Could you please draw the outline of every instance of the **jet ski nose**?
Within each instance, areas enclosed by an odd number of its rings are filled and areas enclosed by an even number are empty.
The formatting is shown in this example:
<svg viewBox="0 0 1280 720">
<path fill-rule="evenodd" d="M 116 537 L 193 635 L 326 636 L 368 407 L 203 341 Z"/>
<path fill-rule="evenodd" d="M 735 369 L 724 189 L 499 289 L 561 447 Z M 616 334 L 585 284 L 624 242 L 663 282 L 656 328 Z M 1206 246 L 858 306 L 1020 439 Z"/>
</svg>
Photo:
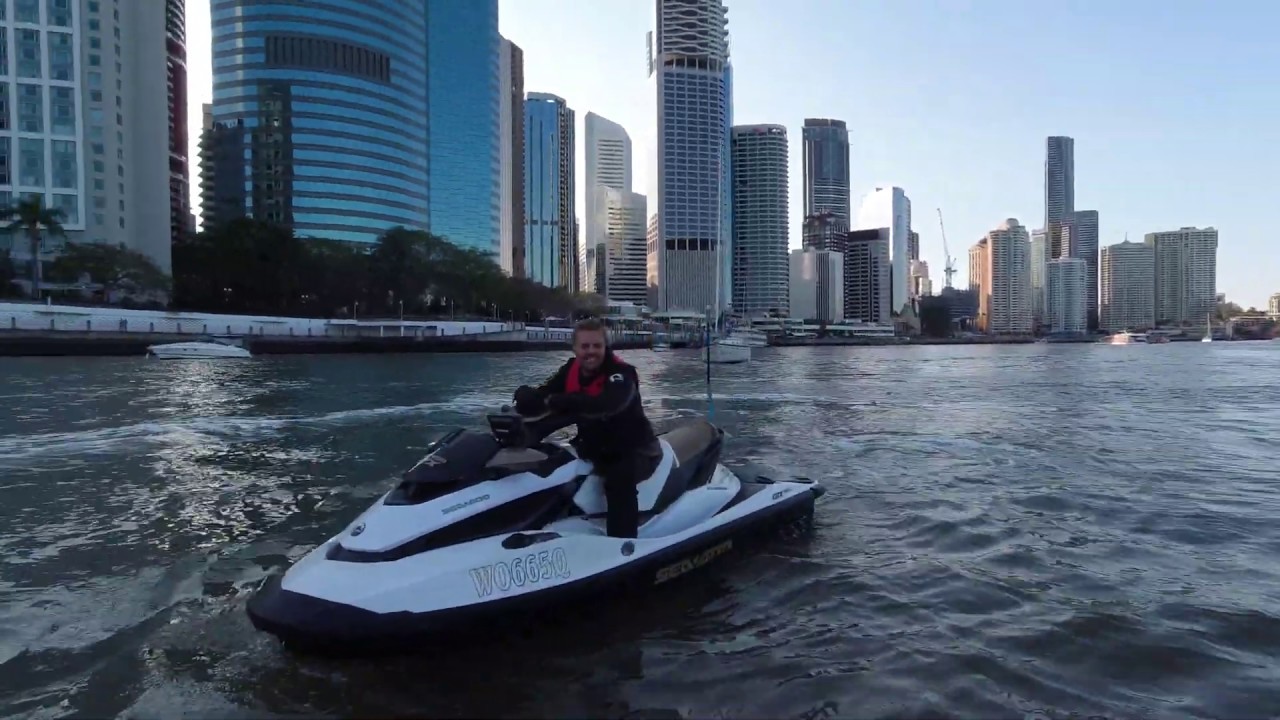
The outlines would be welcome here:
<svg viewBox="0 0 1280 720">
<path fill-rule="evenodd" d="M 815 500 L 822 497 L 825 494 L 826 490 L 822 485 L 815 483 L 810 489 L 814 496 Z"/>
</svg>

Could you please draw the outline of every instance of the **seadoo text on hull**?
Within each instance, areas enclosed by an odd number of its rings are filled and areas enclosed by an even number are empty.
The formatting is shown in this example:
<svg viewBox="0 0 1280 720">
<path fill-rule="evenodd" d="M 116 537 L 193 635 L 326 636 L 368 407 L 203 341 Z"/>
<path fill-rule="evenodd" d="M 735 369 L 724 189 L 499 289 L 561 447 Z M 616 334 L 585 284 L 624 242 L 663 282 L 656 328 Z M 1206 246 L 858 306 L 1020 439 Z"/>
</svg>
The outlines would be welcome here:
<svg viewBox="0 0 1280 720">
<path fill-rule="evenodd" d="M 490 432 L 455 430 L 431 444 L 426 455 L 395 486 L 341 532 L 307 553 L 285 572 L 268 575 L 250 599 L 246 608 L 253 625 L 298 650 L 356 654 L 422 648 L 422 641 L 521 623 L 539 614 L 581 607 L 586 598 L 658 587 L 763 540 L 800 537 L 812 530 L 815 501 L 824 488 L 806 479 L 775 480 L 756 470 L 731 470 L 720 462 L 724 431 L 702 418 L 688 418 L 659 436 L 662 453 L 649 477 L 637 485 L 641 515 L 637 539 L 613 538 L 605 534 L 606 506 L 602 480 L 571 443 L 549 441 L 550 434 L 574 423 L 571 417 L 551 415 L 528 419 L 506 409 L 489 417 Z"/>
</svg>

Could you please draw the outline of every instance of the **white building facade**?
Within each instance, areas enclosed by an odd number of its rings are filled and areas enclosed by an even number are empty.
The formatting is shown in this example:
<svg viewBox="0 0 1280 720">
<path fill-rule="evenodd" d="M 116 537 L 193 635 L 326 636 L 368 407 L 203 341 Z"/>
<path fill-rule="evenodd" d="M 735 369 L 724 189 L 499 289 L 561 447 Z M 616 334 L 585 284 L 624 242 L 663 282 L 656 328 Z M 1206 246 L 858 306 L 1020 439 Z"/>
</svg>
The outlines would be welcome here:
<svg viewBox="0 0 1280 720">
<path fill-rule="evenodd" d="M 838 252 L 810 249 L 795 249 L 790 254 L 790 317 L 833 324 L 844 320 L 843 255 Z"/>
<path fill-rule="evenodd" d="M 894 186 L 876 187 L 863 198 L 859 209 L 856 229 L 865 230 L 889 228 L 890 262 L 890 293 L 891 313 L 901 313 L 912 297 L 910 279 L 909 245 L 911 229 L 911 203 L 902 188 Z"/>
<path fill-rule="evenodd" d="M 608 214 L 604 190 L 611 189 L 628 193 L 632 190 L 632 140 L 622 126 L 593 112 L 588 112 L 584 119 L 584 171 L 585 213 L 580 251 L 581 287 L 584 291 L 600 292 L 606 283 L 600 272 L 607 263 L 603 255 L 607 241 L 607 227 L 602 221 Z"/>
<path fill-rule="evenodd" d="M 0 70 L 0 192 L 12 200 L 37 195 L 46 206 L 60 210 L 67 240 L 121 243 L 148 256 L 163 272 L 171 271 L 171 249 L 169 89 L 165 2 L 114 3 L 108 0 L 11 0 L 0 4 L 6 11 L 0 20 L 4 49 Z M 0 238 L 0 248 L 11 247 L 12 259 L 20 268 L 31 259 L 26 243 Z M 55 256 L 61 239 L 49 237 L 42 259 L 47 262 Z"/>
<path fill-rule="evenodd" d="M 1217 302 L 1216 279 L 1216 256 L 1218 244 L 1218 231 L 1214 228 L 1183 227 L 1178 230 L 1148 233 L 1144 241 L 1155 249 L 1155 308 L 1157 324 L 1196 325 L 1204 323 L 1208 314 L 1214 312 Z"/>
<path fill-rule="evenodd" d="M 733 227 L 732 305 L 736 313 L 747 317 L 761 316 L 775 310 L 787 318 L 789 303 L 789 273 L 788 137 L 783 125 L 748 125 L 732 127 L 731 143 Z"/>
<path fill-rule="evenodd" d="M 1047 262 L 1046 281 L 1046 302 L 1049 330 L 1055 334 L 1082 334 L 1088 330 L 1088 317 L 1086 296 L 1088 281 L 1088 270 L 1086 261 L 1079 258 L 1064 257 Z"/>
<path fill-rule="evenodd" d="M 1100 255 L 1100 329 L 1109 332 L 1150 330 L 1155 327 L 1155 249 L 1153 245 L 1127 241 L 1102 248 Z"/>
<path fill-rule="evenodd" d="M 602 291 L 610 302 L 626 302 L 644 306 L 647 297 L 646 278 L 646 225 L 647 209 L 645 196 L 633 192 L 606 187 L 600 195 L 604 209 L 603 224 L 605 228 L 605 236 L 602 250 L 604 259 L 598 266 L 602 267 L 605 276 Z"/>
</svg>

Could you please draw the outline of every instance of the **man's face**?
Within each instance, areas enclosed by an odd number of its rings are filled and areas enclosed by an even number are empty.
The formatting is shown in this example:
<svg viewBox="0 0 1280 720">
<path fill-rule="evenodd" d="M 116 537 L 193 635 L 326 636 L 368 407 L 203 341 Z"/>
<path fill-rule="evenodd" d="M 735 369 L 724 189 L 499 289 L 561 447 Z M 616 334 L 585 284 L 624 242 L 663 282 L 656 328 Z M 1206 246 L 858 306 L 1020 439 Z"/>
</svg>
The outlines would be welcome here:
<svg viewBox="0 0 1280 720">
<path fill-rule="evenodd" d="M 574 343 L 574 353 L 583 368 L 589 372 L 594 372 L 602 366 L 605 350 L 605 335 L 603 331 L 581 330 L 577 333 Z"/>
</svg>

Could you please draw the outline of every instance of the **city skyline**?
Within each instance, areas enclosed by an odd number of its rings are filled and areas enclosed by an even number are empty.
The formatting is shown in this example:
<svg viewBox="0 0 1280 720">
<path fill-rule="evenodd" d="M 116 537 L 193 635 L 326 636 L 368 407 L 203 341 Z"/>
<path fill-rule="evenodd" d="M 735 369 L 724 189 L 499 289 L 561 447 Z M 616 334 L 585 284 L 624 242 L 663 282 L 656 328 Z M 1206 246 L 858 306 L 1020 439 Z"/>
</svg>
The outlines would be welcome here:
<svg viewBox="0 0 1280 720">
<path fill-rule="evenodd" d="M 849 124 L 851 194 L 860 196 L 878 183 L 902 186 L 916 205 L 922 258 L 933 269 L 935 289 L 941 287 L 944 258 L 933 208 L 942 207 L 958 274 L 965 277 L 964 248 L 1004 217 L 1035 218 L 1043 213 L 1044 138 L 1060 134 L 1075 138 L 1076 206 L 1097 209 L 1102 217 L 1099 247 L 1169 228 L 1212 225 L 1221 231 L 1219 290 L 1242 305 L 1264 306 L 1275 289 L 1263 263 L 1250 262 L 1263 247 L 1259 211 L 1239 212 L 1240 206 L 1265 206 L 1261 184 L 1240 177 L 1235 166 L 1245 156 L 1267 165 L 1256 153 L 1274 153 L 1276 146 L 1256 141 L 1275 129 L 1243 127 L 1255 113 L 1236 114 L 1216 124 L 1235 129 L 1205 137 L 1186 114 L 1175 111 L 1195 96 L 1191 89 L 1212 82 L 1234 102 L 1253 102 L 1241 94 L 1259 83 L 1264 39 L 1247 37 L 1259 23 L 1245 23 L 1246 37 L 1224 48 L 1244 71 L 1217 78 L 1179 61 L 1187 86 L 1158 88 L 1172 103 L 1120 104 L 1098 114 L 1099 97 L 1114 98 L 1150 71 L 1137 43 L 1120 44 L 1126 32 L 1147 39 L 1239 23 L 1235 9 L 1209 14 L 1188 10 L 1164 16 L 1154 26 L 1132 9 L 1111 8 L 1117 22 L 1102 36 L 1094 33 L 1089 48 L 1059 47 L 1051 56 L 1036 52 L 1030 65 L 1058 77 L 1053 92 L 1036 90 L 1054 112 L 1048 124 L 1045 111 L 1007 114 L 981 123 L 973 120 L 975 105 L 986 104 L 991 77 L 1027 73 L 964 46 L 965 29 L 998 21 L 1012 32 L 1020 49 L 1044 33 L 1044 19 L 1013 3 L 994 3 L 968 15 L 946 8 L 923 19 L 907 7 L 794 5 L 781 20 L 773 3 L 729 0 L 730 29 L 735 49 L 734 123 L 782 123 L 790 131 L 790 247 L 797 247 L 803 206 L 800 131 L 805 117 L 835 117 Z M 636 190 L 648 184 L 639 158 L 648 152 L 643 122 L 644 67 L 626 47 L 643 49 L 644 29 L 652 24 L 652 0 L 618 3 L 607 13 L 575 12 L 577 4 L 542 0 L 500 1 L 499 30 L 525 50 L 526 84 L 557 92 L 582 113 L 593 111 L 617 121 L 636 138 Z M 809 30 L 837 34 L 841 22 L 878 27 L 873 43 L 840 49 L 849 61 L 808 69 L 817 74 L 798 84 L 770 66 L 779 54 L 799 57 L 814 40 Z M 873 76 L 856 74 L 841 94 L 827 93 L 833 65 L 857 64 L 877 55 L 882 39 L 907 31 L 911 23 L 923 24 L 915 32 L 930 39 L 933 50 Z M 207 7 L 189 7 L 188 65 L 192 106 L 208 98 L 208 38 L 200 36 L 201 15 L 207 24 Z M 1095 27 L 1089 16 L 1057 8 L 1048 11 L 1066 27 Z M 1097 69 L 1090 59 L 1102 47 L 1118 61 Z M 577 53 L 563 53 L 561 37 L 572 36 Z M 572 58 L 583 53 L 603 59 L 586 65 Z M 1231 186 L 1232 192 L 1204 192 L 1199 188 Z M 1189 173 L 1197 177 L 1195 184 L 1174 180 Z M 1175 158 L 1164 151 L 1172 142 L 1180 148 Z M 198 112 L 191 112 L 192 125 L 198 128 Z"/>
</svg>

